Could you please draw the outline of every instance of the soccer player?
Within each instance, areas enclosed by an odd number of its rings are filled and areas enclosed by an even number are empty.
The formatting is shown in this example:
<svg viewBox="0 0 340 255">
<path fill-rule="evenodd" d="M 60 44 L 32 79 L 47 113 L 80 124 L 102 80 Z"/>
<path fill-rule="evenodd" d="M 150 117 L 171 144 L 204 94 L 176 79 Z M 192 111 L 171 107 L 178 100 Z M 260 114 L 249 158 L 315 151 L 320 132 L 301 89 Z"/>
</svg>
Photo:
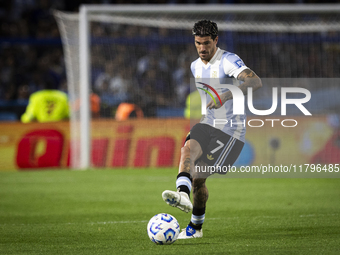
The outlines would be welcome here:
<svg viewBox="0 0 340 255">
<path fill-rule="evenodd" d="M 21 120 L 23 123 L 27 123 L 35 121 L 42 122 L 54 122 L 64 120 L 69 118 L 69 113 L 68 98 L 67 94 L 61 91 L 53 89 L 53 85 L 51 81 L 45 80 L 45 89 L 32 93 L 29 99 L 29 103 L 24 114 L 21 116 Z"/>
<path fill-rule="evenodd" d="M 162 193 L 162 197 L 165 202 L 186 212 L 192 211 L 191 221 L 186 228 L 179 235 L 178 239 L 198 238 L 203 236 L 202 225 L 205 219 L 206 203 L 208 199 L 208 190 L 205 183 L 211 172 L 202 170 L 207 166 L 221 167 L 231 167 L 239 156 L 243 147 L 245 140 L 245 115 L 233 115 L 233 95 L 227 88 L 216 89 L 219 93 L 222 105 L 216 96 L 215 100 L 211 99 L 208 92 L 209 86 L 205 86 L 207 93 L 200 95 L 206 97 L 207 107 L 206 114 L 202 116 L 201 121 L 193 127 L 187 137 L 184 145 L 181 149 L 181 155 L 179 167 L 179 172 L 176 183 L 177 191 L 173 191 L 167 190 Z M 191 70 L 197 85 L 199 81 L 205 81 L 208 79 L 213 83 L 226 84 L 225 80 L 231 78 L 232 84 L 237 86 L 246 96 L 248 87 L 252 87 L 253 91 L 263 86 L 260 79 L 252 70 L 250 70 L 236 54 L 228 52 L 217 47 L 218 39 L 218 31 L 217 24 L 209 20 L 201 20 L 194 24 L 192 32 L 195 40 L 195 45 L 199 56 L 200 57 L 191 64 Z M 222 118 L 229 120 L 226 124 L 220 125 L 215 125 L 214 120 Z M 193 194 L 193 206 L 190 200 L 190 194 L 192 188 Z"/>
</svg>

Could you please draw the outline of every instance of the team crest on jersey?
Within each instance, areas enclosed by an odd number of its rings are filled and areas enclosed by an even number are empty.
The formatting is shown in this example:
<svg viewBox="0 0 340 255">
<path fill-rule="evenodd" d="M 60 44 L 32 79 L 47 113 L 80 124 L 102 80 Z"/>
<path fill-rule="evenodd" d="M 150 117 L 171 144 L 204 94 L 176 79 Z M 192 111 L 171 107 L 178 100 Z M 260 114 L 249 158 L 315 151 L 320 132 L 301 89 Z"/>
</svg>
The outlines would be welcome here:
<svg viewBox="0 0 340 255">
<path fill-rule="evenodd" d="M 212 78 L 217 78 L 217 71 L 213 71 L 212 74 Z"/>
<path fill-rule="evenodd" d="M 196 78 L 202 78 L 198 75 L 196 75 Z"/>
</svg>

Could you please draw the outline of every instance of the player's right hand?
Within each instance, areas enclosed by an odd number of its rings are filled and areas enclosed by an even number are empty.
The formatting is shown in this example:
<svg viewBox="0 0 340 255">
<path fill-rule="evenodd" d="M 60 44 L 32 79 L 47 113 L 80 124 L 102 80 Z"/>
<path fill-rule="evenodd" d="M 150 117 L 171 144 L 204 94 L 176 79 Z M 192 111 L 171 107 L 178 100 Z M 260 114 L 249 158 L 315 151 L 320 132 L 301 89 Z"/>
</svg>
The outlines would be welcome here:
<svg viewBox="0 0 340 255">
<path fill-rule="evenodd" d="M 219 101 L 218 98 L 215 98 L 215 102 L 214 101 L 212 98 L 211 100 L 207 105 L 207 109 L 217 109 L 221 107 L 222 106 Z M 216 105 L 215 103 L 216 102 Z"/>
</svg>

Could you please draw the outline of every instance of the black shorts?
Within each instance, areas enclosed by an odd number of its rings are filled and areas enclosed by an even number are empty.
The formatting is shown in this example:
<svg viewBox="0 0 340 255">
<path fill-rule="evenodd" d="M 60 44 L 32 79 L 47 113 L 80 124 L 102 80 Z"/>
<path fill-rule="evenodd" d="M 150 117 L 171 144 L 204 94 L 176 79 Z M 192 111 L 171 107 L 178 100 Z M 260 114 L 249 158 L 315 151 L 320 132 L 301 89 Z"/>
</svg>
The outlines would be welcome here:
<svg viewBox="0 0 340 255">
<path fill-rule="evenodd" d="M 197 161 L 201 160 L 209 166 L 220 167 L 227 166 L 225 167 L 230 167 L 234 164 L 241 152 L 245 143 L 207 124 L 198 123 L 192 128 L 190 132 L 187 136 L 186 140 L 193 139 L 197 141 L 200 145 L 202 149 L 203 153 L 201 157 Z"/>
</svg>

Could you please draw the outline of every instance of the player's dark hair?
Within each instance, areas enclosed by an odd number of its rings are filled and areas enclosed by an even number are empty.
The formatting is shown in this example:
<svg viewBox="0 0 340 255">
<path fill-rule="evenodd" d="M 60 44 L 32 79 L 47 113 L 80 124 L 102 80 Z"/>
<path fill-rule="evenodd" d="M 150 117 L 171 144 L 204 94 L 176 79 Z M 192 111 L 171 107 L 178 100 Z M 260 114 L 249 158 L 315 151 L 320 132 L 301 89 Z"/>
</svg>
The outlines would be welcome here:
<svg viewBox="0 0 340 255">
<path fill-rule="evenodd" d="M 201 36 L 199 37 L 210 36 L 214 40 L 218 35 L 218 28 L 216 23 L 212 21 L 208 20 L 200 20 L 194 24 L 194 26 L 192 30 L 192 34 L 195 36 Z"/>
</svg>

